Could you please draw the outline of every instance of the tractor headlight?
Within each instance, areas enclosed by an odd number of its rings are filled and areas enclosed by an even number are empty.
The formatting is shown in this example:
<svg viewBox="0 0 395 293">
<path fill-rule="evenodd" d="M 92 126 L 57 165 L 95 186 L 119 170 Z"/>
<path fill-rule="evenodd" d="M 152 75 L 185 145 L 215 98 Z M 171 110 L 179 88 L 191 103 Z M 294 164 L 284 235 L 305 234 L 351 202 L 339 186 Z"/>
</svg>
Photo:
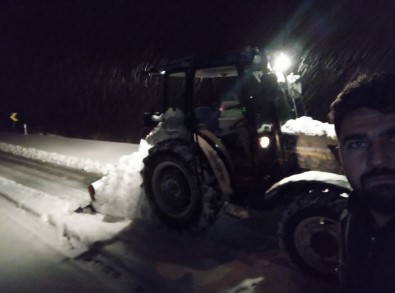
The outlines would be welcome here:
<svg viewBox="0 0 395 293">
<path fill-rule="evenodd" d="M 266 136 L 263 136 L 259 138 L 259 143 L 262 149 L 263 147 L 264 149 L 269 147 L 270 143 L 270 138 Z"/>
</svg>

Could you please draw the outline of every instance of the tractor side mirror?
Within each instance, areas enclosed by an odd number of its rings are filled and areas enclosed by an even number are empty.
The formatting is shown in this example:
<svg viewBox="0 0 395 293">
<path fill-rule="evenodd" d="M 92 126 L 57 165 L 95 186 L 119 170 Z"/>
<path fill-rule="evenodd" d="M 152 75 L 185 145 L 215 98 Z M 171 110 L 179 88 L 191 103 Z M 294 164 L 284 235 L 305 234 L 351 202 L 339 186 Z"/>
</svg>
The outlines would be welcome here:
<svg viewBox="0 0 395 293">
<path fill-rule="evenodd" d="M 161 113 L 157 112 L 153 113 L 154 112 L 145 112 L 144 115 L 144 126 L 147 127 L 151 127 L 149 128 L 156 127 L 162 120 L 163 122 L 163 116 Z"/>
</svg>

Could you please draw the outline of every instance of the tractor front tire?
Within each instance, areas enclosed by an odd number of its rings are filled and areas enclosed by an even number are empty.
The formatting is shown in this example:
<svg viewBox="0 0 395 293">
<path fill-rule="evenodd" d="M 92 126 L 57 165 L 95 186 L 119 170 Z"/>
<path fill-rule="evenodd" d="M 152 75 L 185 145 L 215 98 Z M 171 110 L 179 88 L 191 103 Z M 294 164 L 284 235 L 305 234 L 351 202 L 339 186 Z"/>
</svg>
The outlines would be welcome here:
<svg viewBox="0 0 395 293">
<path fill-rule="evenodd" d="M 218 187 L 217 181 L 206 159 L 199 150 L 194 152 L 191 146 L 180 144 L 176 142 L 166 142 L 158 145 L 151 149 L 149 155 L 144 161 L 145 166 L 143 172 L 144 187 L 147 198 L 154 215 L 166 226 L 172 229 L 179 230 L 188 230 L 192 232 L 200 231 L 211 225 L 217 218 L 224 203 L 224 198 Z"/>
<path fill-rule="evenodd" d="M 339 259 L 339 248 L 340 244 L 339 235 L 339 219 L 341 214 L 345 207 L 346 200 L 337 193 L 325 193 L 321 191 L 311 191 L 310 193 L 302 194 L 294 201 L 289 206 L 284 212 L 281 220 L 279 224 L 279 235 L 280 245 L 288 254 L 291 259 L 301 267 L 310 273 L 314 275 L 326 278 L 334 278 Z"/>
</svg>

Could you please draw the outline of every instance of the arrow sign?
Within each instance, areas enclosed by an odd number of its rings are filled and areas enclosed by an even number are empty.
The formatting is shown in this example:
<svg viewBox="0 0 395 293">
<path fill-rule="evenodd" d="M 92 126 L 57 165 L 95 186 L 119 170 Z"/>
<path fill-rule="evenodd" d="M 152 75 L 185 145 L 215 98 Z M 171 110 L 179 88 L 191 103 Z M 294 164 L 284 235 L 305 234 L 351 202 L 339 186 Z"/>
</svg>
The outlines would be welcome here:
<svg viewBox="0 0 395 293">
<path fill-rule="evenodd" d="M 13 122 L 17 122 L 18 121 L 17 116 L 17 112 L 16 114 L 15 112 L 11 114 L 10 118 Z"/>
</svg>

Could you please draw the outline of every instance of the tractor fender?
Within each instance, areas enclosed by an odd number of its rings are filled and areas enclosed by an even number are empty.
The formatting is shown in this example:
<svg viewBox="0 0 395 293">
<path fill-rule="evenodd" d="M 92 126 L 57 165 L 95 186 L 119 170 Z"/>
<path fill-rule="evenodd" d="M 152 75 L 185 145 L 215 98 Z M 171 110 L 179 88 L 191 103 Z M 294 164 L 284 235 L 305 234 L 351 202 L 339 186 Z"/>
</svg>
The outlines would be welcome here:
<svg viewBox="0 0 395 293">
<path fill-rule="evenodd" d="M 265 193 L 265 201 L 269 203 L 287 203 L 293 200 L 302 193 L 308 193 L 314 190 L 320 190 L 323 194 L 332 191 L 336 191 L 341 197 L 348 197 L 348 195 L 352 189 L 349 183 L 344 175 L 320 171 L 309 171 L 297 174 L 286 177 L 272 185 Z"/>
<path fill-rule="evenodd" d="M 199 146 L 206 158 L 209 163 L 218 182 L 220 188 L 223 194 L 227 196 L 231 195 L 233 192 L 231 181 L 231 174 L 228 170 L 229 166 L 230 166 L 226 151 L 221 141 L 214 136 L 210 131 L 204 130 L 199 130 L 195 137 L 195 141 Z"/>
</svg>

